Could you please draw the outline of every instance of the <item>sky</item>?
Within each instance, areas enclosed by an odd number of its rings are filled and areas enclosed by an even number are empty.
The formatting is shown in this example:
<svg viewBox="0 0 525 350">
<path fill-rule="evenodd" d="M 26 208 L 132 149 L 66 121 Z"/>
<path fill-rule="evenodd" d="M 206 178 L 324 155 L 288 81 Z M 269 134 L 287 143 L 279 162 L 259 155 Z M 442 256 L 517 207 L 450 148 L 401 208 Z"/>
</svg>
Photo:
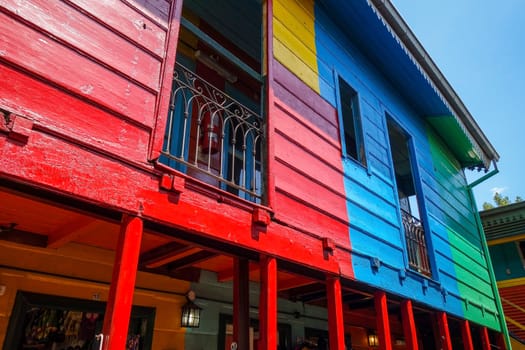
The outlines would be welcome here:
<svg viewBox="0 0 525 350">
<path fill-rule="evenodd" d="M 492 197 L 495 191 L 514 200 L 517 195 L 525 198 L 525 21 L 525 0 L 391 0 L 409 26 L 471 113 L 500 156 L 498 164 L 499 173 L 474 188 L 478 209 L 485 202 L 493 203 Z M 484 174 L 466 170 L 470 182 Z"/>
</svg>

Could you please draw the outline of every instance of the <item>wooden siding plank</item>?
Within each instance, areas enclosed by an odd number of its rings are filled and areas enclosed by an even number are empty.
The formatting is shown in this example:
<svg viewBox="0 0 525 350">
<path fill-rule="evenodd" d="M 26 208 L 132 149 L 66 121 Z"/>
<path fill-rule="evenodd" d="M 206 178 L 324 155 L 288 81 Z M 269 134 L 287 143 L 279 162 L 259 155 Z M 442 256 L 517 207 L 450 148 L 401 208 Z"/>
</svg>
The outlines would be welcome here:
<svg viewBox="0 0 525 350">
<path fill-rule="evenodd" d="M 279 62 L 284 65 L 288 67 L 293 67 L 293 73 L 297 75 L 297 77 L 307 84 L 309 87 L 315 91 L 319 91 L 318 76 L 317 72 L 313 70 L 304 63 L 300 58 L 295 55 L 293 51 L 286 46 L 286 44 L 274 38 L 273 44 L 274 48 L 274 55 Z"/>
<path fill-rule="evenodd" d="M 275 133 L 275 143 L 276 147 L 275 154 L 275 159 L 279 161 L 282 165 L 287 165 L 294 168 L 298 177 L 308 178 L 321 184 L 332 191 L 339 194 L 344 198 L 345 196 L 344 188 L 342 179 L 343 177 L 341 170 L 335 168 L 336 164 L 329 164 L 317 155 L 311 153 L 300 144 L 296 143 L 287 136 L 286 137 L 279 133 Z M 274 175 L 276 179 L 282 178 L 283 174 L 274 170 Z"/>
<path fill-rule="evenodd" d="M 401 244 L 399 231 L 393 232 L 391 235 L 383 234 L 379 237 L 373 233 L 367 232 L 362 229 L 357 227 L 352 224 L 350 228 L 350 234 L 352 247 L 354 251 L 365 255 L 372 258 L 378 258 L 382 264 L 386 264 L 394 267 L 398 269 L 403 269 L 406 267 L 403 259 L 404 249 L 403 245 Z M 355 216 L 351 216 L 352 219 Z"/>
<path fill-rule="evenodd" d="M 312 207 L 306 203 L 301 202 L 298 198 L 294 198 L 292 194 L 276 191 L 275 210 L 275 219 L 287 224 L 320 237 L 328 237 L 334 240 L 335 243 L 344 247 L 350 250 L 350 242 L 349 237 L 348 224 L 342 222 L 324 214 L 317 209 Z"/>
<path fill-rule="evenodd" d="M 64 42 L 73 49 L 81 51 L 86 55 L 90 56 L 129 77 L 136 80 L 154 90 L 158 90 L 158 83 L 160 71 L 160 62 L 133 44 L 86 16 L 64 3 L 41 0 L 20 3 L 15 0 L 5 0 L 2 5 L 7 10 L 14 16 L 17 16 L 37 27 L 43 32 L 48 33 L 55 38 Z"/>
<path fill-rule="evenodd" d="M 108 26 L 131 41 L 137 42 L 142 46 L 160 57 L 166 56 L 164 51 L 167 32 L 167 12 L 165 20 L 159 21 L 152 21 L 141 13 L 130 7 L 118 0 L 90 1 L 92 0 L 67 0 L 67 2 L 73 4 L 89 15 Z"/>
<path fill-rule="evenodd" d="M 305 104 L 318 113 L 319 117 L 327 120 L 332 125 L 337 128 L 338 124 L 338 118 L 336 113 L 334 115 L 335 107 L 329 103 L 327 101 L 290 71 L 283 65 L 277 61 L 273 60 L 274 71 L 275 75 L 275 81 L 281 85 L 287 91 Z M 288 102 L 284 97 L 277 95 L 282 100 Z"/>
<path fill-rule="evenodd" d="M 4 81 L 0 86 L 0 106 L 11 111 L 34 120 L 38 124 L 68 138 L 116 155 L 131 161 L 144 162 L 147 156 L 148 145 L 150 132 L 105 111 L 72 96 L 39 80 L 34 79 L 25 74 L 0 64 L 0 75 Z"/>
<path fill-rule="evenodd" d="M 170 0 L 120 0 L 125 3 L 129 4 L 129 6 L 141 11 L 143 13 L 159 24 L 165 26 L 166 29 L 168 27 L 168 23 L 170 7 Z M 179 1 L 183 0 L 171 0 L 171 2 Z M 112 0 L 103 0 L 107 2 Z"/>
<path fill-rule="evenodd" d="M 65 47 L 55 41 L 51 38 L 25 26 L 7 15 L 0 13 L 0 46 L 3 47 L 2 58 L 31 72 L 37 72 L 43 78 L 53 83 L 60 85 L 76 94 L 128 116 L 138 122 L 151 127 L 153 123 L 153 116 L 155 104 L 155 96 L 144 89 L 115 74 L 110 70 L 93 62 L 71 49 Z"/>
<path fill-rule="evenodd" d="M 296 113 L 292 113 L 290 109 L 278 102 L 275 105 L 273 116 L 276 127 L 275 131 L 292 139 L 298 145 L 319 157 L 327 164 L 342 172 L 341 155 L 340 143 L 336 143 L 314 125 L 309 122 Z"/>
<path fill-rule="evenodd" d="M 340 147 L 337 118 L 336 111 L 332 106 L 327 113 L 324 108 L 312 103 L 317 98 L 308 99 L 309 103 L 301 100 L 315 94 L 312 90 L 308 88 L 308 91 L 304 91 L 303 94 L 299 94 L 299 97 L 289 92 L 284 86 L 291 88 L 287 83 L 279 83 L 281 82 L 275 84 L 274 89 L 276 97 L 281 100 L 277 103 L 282 106 L 286 106 L 286 109 L 293 111 L 294 115 L 300 115 L 302 119 L 313 125 L 323 133 L 327 138 Z M 295 90 L 296 92 L 300 92 L 300 90 Z"/>
<path fill-rule="evenodd" d="M 274 2 L 274 57 L 284 65 L 315 91 L 320 92 L 317 65 L 314 20 L 314 4 L 313 0 L 303 1 L 300 3 L 295 0 L 285 2 L 279 0 Z M 308 53 L 310 50 L 313 54 Z"/>
<path fill-rule="evenodd" d="M 339 193 L 335 193 L 324 186 L 298 173 L 286 165 L 276 161 L 274 168 L 274 173 L 276 174 L 275 181 L 276 190 L 292 194 L 297 197 L 302 199 L 307 205 L 330 214 L 343 222 L 347 221 L 347 215 L 344 198 L 344 194 Z"/>
</svg>

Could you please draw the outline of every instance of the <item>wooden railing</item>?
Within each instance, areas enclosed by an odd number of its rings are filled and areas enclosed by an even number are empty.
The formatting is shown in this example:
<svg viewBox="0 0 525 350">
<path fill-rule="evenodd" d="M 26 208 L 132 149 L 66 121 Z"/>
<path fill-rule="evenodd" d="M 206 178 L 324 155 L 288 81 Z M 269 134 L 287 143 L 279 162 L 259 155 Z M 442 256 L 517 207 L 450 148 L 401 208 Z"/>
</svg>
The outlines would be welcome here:
<svg viewBox="0 0 525 350">
<path fill-rule="evenodd" d="M 403 210 L 401 210 L 403 226 L 406 240 L 410 268 L 429 277 L 431 276 L 431 270 L 429 261 L 424 228 L 420 221 L 409 213 Z"/>
<path fill-rule="evenodd" d="M 173 78 L 173 84 L 167 128 L 161 161 L 198 179 L 255 202 L 260 202 L 262 195 L 262 158 L 264 141 L 262 117 L 258 114 L 182 65 L 177 63 Z"/>
</svg>

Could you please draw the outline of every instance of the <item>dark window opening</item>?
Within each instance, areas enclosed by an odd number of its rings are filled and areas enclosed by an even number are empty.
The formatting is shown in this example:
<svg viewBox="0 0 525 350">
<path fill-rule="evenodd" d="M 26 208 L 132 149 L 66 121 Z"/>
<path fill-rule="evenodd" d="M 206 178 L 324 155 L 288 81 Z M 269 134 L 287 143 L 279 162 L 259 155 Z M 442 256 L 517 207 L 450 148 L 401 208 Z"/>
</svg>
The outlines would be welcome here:
<svg viewBox="0 0 525 350">
<path fill-rule="evenodd" d="M 407 247 L 410 268 L 425 275 L 430 276 L 431 272 L 426 241 L 426 236 L 419 209 L 419 201 L 417 191 L 415 186 L 409 141 L 409 138 L 403 130 L 388 117 L 387 125 L 390 143 L 391 153 L 403 226 Z"/>
<path fill-rule="evenodd" d="M 361 121 L 358 100 L 358 93 L 348 85 L 343 79 L 339 78 L 339 87 L 340 109 L 343 125 L 343 135 L 344 149 L 346 156 L 347 156 L 366 166 L 366 160 Z"/>
<path fill-rule="evenodd" d="M 40 294 L 28 292 L 18 292 L 10 319 L 3 350 L 28 349 L 53 350 L 58 349 L 98 349 L 100 340 L 97 336 L 102 330 L 106 303 L 103 302 Z M 134 306 L 132 308 L 126 343 L 127 349 L 140 350 L 151 350 L 155 312 L 155 308 Z"/>
</svg>

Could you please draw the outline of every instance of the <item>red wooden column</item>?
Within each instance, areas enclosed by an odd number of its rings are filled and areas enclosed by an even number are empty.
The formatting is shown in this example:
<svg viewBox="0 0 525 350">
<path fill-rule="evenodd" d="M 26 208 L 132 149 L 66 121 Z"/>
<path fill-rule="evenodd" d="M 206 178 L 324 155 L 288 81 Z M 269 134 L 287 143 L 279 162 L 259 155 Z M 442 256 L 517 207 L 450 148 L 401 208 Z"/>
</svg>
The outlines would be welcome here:
<svg viewBox="0 0 525 350">
<path fill-rule="evenodd" d="M 401 304 L 401 308 L 403 327 L 406 344 L 406 350 L 418 350 L 418 346 L 417 335 L 411 300 L 404 300 Z"/>
<path fill-rule="evenodd" d="M 445 312 L 438 312 L 437 315 L 437 319 L 439 331 L 439 335 L 442 347 L 442 350 L 452 350 L 452 347 L 450 334 L 448 324 L 447 316 Z"/>
<path fill-rule="evenodd" d="M 237 343 L 239 349 L 250 349 L 249 338 L 249 326 L 250 322 L 249 317 L 249 263 L 247 259 L 241 258 L 235 258 L 234 261 L 233 296 L 233 338 Z"/>
<path fill-rule="evenodd" d="M 500 332 L 497 336 L 497 347 L 498 345 L 501 350 L 506 350 L 507 348 L 505 340 L 505 338 L 504 334 Z"/>
<path fill-rule="evenodd" d="M 108 350 L 120 350 L 125 349 L 133 298 L 135 283 L 143 230 L 143 223 L 140 218 L 127 215 L 123 215 L 121 224 L 121 228 L 116 252 L 112 278 L 104 320 L 103 330 L 104 338 L 104 344 L 103 349 Z"/>
<path fill-rule="evenodd" d="M 375 308 L 376 314 L 376 321 L 378 333 L 379 345 L 379 350 L 392 350 L 392 346 L 390 328 L 386 293 L 383 291 L 377 291 L 374 295 Z"/>
<path fill-rule="evenodd" d="M 470 324 L 468 320 L 463 320 L 460 325 L 461 329 L 462 338 L 464 350 L 474 350 L 473 345 L 470 327 Z"/>
<path fill-rule="evenodd" d="M 262 255 L 260 261 L 260 275 L 261 283 L 260 287 L 259 320 L 260 335 L 259 346 L 259 350 L 275 350 L 277 347 L 277 263 L 275 258 Z"/>
<path fill-rule="evenodd" d="M 481 333 L 480 331 L 481 336 L 482 346 L 482 350 L 490 350 L 490 341 L 488 331 L 489 330 L 485 327 L 481 327 Z"/>
<path fill-rule="evenodd" d="M 345 350 L 344 333 L 344 324 L 343 313 L 342 296 L 340 279 L 337 277 L 328 277 L 326 281 L 326 286 L 328 309 L 329 339 L 329 348 L 332 350 Z"/>
</svg>

